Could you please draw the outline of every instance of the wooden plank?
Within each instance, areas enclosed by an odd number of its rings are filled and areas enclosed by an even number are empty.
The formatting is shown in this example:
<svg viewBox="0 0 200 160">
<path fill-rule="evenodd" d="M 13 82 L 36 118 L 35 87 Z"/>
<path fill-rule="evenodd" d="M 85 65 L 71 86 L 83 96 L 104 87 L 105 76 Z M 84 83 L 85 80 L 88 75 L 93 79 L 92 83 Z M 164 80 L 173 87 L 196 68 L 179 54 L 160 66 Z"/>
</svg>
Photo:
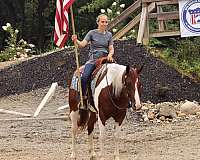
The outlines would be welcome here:
<svg viewBox="0 0 200 160">
<path fill-rule="evenodd" d="M 149 24 L 148 11 L 148 6 L 147 5 L 145 6 L 146 8 L 147 13 L 146 18 L 146 22 L 144 27 L 145 27 L 143 39 L 143 45 L 148 45 L 149 41 Z"/>
<path fill-rule="evenodd" d="M 40 120 L 44 121 L 45 120 L 69 120 L 69 116 L 61 116 L 59 117 L 53 117 L 39 118 L 32 118 L 34 117 L 26 118 L 19 118 L 5 119 L 0 119 L 0 121 L 21 121 L 34 120 L 38 120 L 36 121 Z"/>
<path fill-rule="evenodd" d="M 31 117 L 31 115 L 29 114 L 19 112 L 13 111 L 2 109 L 0 109 L 0 113 L 13 114 L 22 116 L 27 117 Z"/>
<path fill-rule="evenodd" d="M 109 23 L 108 28 L 108 30 L 110 30 L 114 27 L 120 22 L 126 18 L 137 9 L 141 6 L 141 0 L 138 0 L 130 6 L 119 15 L 113 20 Z"/>
<path fill-rule="evenodd" d="M 169 5 L 178 4 L 178 0 L 170 0 L 172 1 L 168 1 L 156 2 L 156 5 L 160 6 L 161 5 Z"/>
<path fill-rule="evenodd" d="M 162 20 L 157 19 L 158 21 L 159 28 L 159 32 L 164 31 L 164 21 Z M 163 11 L 162 12 L 162 7 L 161 6 L 157 6 L 157 13 L 162 13 Z"/>
<path fill-rule="evenodd" d="M 37 117 L 40 112 L 46 103 L 51 99 L 55 92 L 56 88 L 58 85 L 57 83 L 52 83 L 52 84 L 48 92 L 43 99 L 36 110 L 34 114 L 34 117 Z"/>
<path fill-rule="evenodd" d="M 141 15 L 142 14 L 138 14 L 137 16 L 124 27 L 113 36 L 113 40 L 119 39 L 120 38 L 133 28 L 135 26 L 139 23 Z"/>
<path fill-rule="evenodd" d="M 146 25 L 146 21 L 148 12 L 147 8 L 147 4 L 146 3 L 144 4 L 143 5 L 141 14 L 139 27 L 137 39 L 137 43 L 140 43 L 141 45 L 143 38 Z"/>
<path fill-rule="evenodd" d="M 62 106 L 57 109 L 58 111 L 61 110 L 68 108 L 69 108 L 69 104 Z"/>
<path fill-rule="evenodd" d="M 180 31 L 167 31 L 165 32 L 155 32 L 150 34 L 150 37 L 160 37 L 173 36 L 179 36 L 180 35 Z"/>
<path fill-rule="evenodd" d="M 124 35 L 135 26 L 139 23 L 141 15 L 141 13 L 139 14 L 131 21 L 124 27 L 113 36 L 113 40 L 119 39 Z M 155 3 L 151 3 L 148 7 L 148 12 L 152 12 L 155 8 Z"/>
<path fill-rule="evenodd" d="M 159 20 L 166 20 L 175 19 L 179 19 L 179 12 L 178 11 L 174 11 L 172 12 L 167 12 L 157 13 L 153 13 L 149 14 L 149 18 L 157 18 Z"/>
</svg>

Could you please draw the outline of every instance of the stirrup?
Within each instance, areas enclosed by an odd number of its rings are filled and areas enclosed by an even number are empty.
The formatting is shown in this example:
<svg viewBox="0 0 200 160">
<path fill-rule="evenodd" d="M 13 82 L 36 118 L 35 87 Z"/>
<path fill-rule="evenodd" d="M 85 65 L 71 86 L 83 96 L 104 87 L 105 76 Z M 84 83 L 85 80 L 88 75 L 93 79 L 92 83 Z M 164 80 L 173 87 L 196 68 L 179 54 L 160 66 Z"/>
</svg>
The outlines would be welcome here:
<svg viewBox="0 0 200 160">
<path fill-rule="evenodd" d="M 87 96 L 83 96 L 83 106 L 81 106 L 81 102 L 79 102 L 79 109 L 84 110 L 88 110 L 87 103 Z"/>
<path fill-rule="evenodd" d="M 82 104 L 84 105 L 82 107 L 80 103 L 79 105 L 79 109 L 82 110 L 88 110 L 86 105 Z"/>
<path fill-rule="evenodd" d="M 82 96 L 83 98 L 83 100 L 87 100 L 87 96 Z"/>
</svg>

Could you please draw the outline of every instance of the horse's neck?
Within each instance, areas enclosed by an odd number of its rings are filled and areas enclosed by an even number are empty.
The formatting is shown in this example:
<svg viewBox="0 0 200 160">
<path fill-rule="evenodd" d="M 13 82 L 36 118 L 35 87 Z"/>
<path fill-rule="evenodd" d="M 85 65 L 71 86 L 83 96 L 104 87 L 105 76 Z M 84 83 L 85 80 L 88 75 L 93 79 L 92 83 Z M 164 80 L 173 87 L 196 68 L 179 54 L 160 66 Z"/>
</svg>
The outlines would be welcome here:
<svg viewBox="0 0 200 160">
<path fill-rule="evenodd" d="M 111 85 L 112 83 L 113 89 L 113 93 L 114 91 L 115 96 L 119 96 L 121 92 L 123 87 L 122 79 L 123 73 L 124 75 L 125 69 L 126 67 L 122 65 L 116 64 L 110 64 L 112 65 L 108 66 L 108 80 Z"/>
</svg>

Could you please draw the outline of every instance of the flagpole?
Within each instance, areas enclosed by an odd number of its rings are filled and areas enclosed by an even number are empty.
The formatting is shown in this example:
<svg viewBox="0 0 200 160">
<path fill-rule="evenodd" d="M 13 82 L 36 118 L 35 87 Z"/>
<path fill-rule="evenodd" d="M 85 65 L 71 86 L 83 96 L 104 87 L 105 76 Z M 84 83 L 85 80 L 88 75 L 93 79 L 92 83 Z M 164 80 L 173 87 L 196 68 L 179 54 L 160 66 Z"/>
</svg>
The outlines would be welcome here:
<svg viewBox="0 0 200 160">
<path fill-rule="evenodd" d="M 79 64 L 78 49 L 77 43 L 74 42 L 75 50 L 76 62 L 78 74 L 79 85 L 80 97 L 80 101 L 81 103 L 80 109 L 83 109 L 81 107 L 83 107 L 83 100 L 82 89 L 81 82 L 80 71 L 79 67 L 80 68 Z M 74 19 L 72 5 L 70 7 L 71 19 L 73 34 L 74 36 L 75 34 L 75 30 Z"/>
</svg>

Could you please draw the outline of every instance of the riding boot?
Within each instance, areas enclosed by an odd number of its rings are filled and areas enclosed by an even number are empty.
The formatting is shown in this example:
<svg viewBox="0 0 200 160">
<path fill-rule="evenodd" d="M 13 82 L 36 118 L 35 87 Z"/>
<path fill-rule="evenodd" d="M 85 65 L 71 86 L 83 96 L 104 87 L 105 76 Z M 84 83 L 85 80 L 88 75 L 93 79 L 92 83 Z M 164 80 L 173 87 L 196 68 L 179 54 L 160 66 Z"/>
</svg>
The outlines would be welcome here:
<svg viewBox="0 0 200 160">
<path fill-rule="evenodd" d="M 80 102 L 79 107 L 79 112 L 80 118 L 78 124 L 79 127 L 80 125 L 82 129 L 84 129 L 86 124 L 88 120 L 89 114 L 87 104 L 87 97 L 85 96 L 83 96 L 83 104 L 82 106 Z"/>
<path fill-rule="evenodd" d="M 87 103 L 88 101 L 87 96 L 83 96 L 83 103 L 84 109 L 88 110 L 86 109 L 88 109 Z"/>
</svg>

